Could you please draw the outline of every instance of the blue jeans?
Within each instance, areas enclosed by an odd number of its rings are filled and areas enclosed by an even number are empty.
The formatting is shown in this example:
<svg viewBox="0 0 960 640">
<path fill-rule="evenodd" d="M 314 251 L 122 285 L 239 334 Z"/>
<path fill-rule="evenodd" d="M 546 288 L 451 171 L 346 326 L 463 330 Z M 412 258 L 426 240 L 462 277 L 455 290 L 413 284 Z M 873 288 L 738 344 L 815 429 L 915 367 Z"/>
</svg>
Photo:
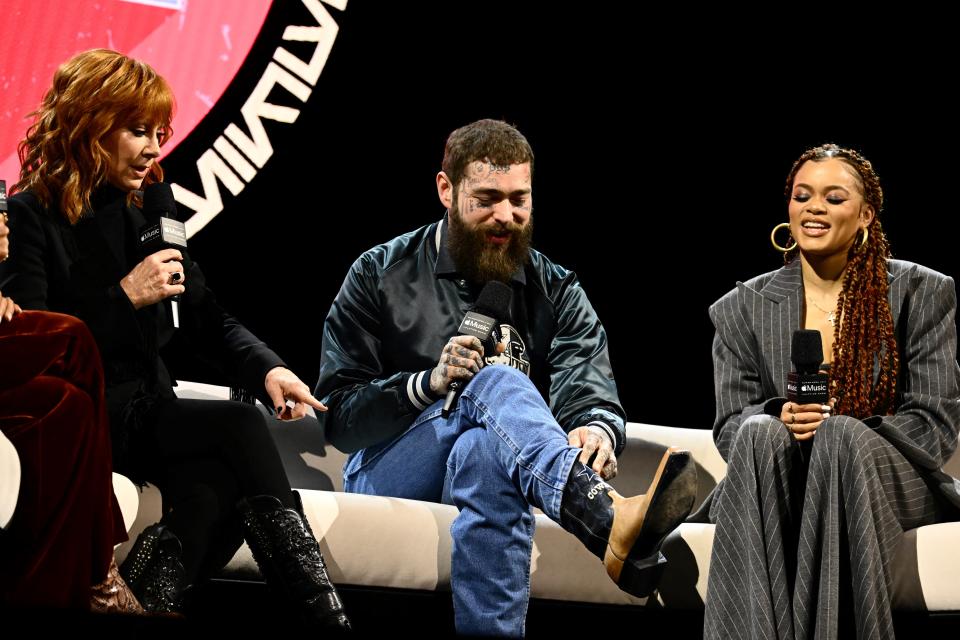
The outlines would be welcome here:
<svg viewBox="0 0 960 640">
<path fill-rule="evenodd" d="M 529 379 L 517 370 L 503 365 L 488 365 L 467 384 L 456 409 L 445 420 L 441 415 L 442 401 L 429 406 L 404 433 L 392 441 L 353 453 L 344 467 L 345 491 L 455 504 L 460 512 L 450 528 L 453 543 L 451 577 L 456 627 L 460 634 L 523 636 L 529 593 L 529 578 L 534 522 L 531 506 L 539 507 L 547 516 L 559 523 L 563 490 L 580 449 L 568 445 L 566 435 Z"/>
</svg>

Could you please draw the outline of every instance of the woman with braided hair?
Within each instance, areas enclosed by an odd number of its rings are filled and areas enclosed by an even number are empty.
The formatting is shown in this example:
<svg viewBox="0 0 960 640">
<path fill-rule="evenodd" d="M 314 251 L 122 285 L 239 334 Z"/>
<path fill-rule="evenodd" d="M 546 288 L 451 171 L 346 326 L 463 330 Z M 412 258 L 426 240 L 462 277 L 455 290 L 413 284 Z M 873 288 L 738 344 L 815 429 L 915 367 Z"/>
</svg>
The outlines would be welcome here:
<svg viewBox="0 0 960 640">
<path fill-rule="evenodd" d="M 787 179 L 788 223 L 790 235 L 785 247 L 785 266 L 740 284 L 709 309 L 716 331 L 713 349 L 717 413 L 714 436 L 728 473 L 700 513 L 716 523 L 705 615 L 705 638 L 828 638 L 855 632 L 859 638 L 893 638 L 891 563 L 904 530 L 957 517 L 960 497 L 940 469 L 956 448 L 960 411 L 955 319 L 956 297 L 953 279 L 916 264 L 893 259 L 879 220 L 884 197 L 873 166 L 857 152 L 828 144 L 805 152 L 795 163 Z M 827 404 L 796 404 L 785 397 L 792 333 L 800 328 L 820 330 L 832 398 Z"/>
</svg>

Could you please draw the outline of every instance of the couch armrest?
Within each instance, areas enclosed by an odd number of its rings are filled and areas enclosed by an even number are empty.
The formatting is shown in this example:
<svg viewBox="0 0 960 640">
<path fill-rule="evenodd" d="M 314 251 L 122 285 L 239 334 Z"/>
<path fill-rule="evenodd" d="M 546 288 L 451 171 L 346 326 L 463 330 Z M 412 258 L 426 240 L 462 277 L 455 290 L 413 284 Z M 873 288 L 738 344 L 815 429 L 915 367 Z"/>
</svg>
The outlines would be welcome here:
<svg viewBox="0 0 960 640">
<path fill-rule="evenodd" d="M 0 431 L 0 529 L 6 528 L 12 518 L 17 503 L 21 476 L 21 468 L 18 455 L 12 444 L 4 434 Z M 136 486 L 128 478 L 116 473 L 112 473 L 113 492 L 118 499 L 126 530 L 130 530 L 137 513 L 139 500 Z"/>
<path fill-rule="evenodd" d="M 113 490 L 119 504 L 124 522 L 125 528 L 129 533 L 135 521 L 139 507 L 139 492 L 135 484 L 123 475 L 114 472 L 112 476 Z"/>
<path fill-rule="evenodd" d="M 178 398 L 185 399 L 229 400 L 230 400 L 230 390 L 228 387 L 195 382 L 178 380 L 174 389 Z"/>
<path fill-rule="evenodd" d="M 6 528 L 12 518 L 17 504 L 21 477 L 21 469 L 18 454 L 12 443 L 4 434 L 0 431 L 0 529 Z"/>
</svg>

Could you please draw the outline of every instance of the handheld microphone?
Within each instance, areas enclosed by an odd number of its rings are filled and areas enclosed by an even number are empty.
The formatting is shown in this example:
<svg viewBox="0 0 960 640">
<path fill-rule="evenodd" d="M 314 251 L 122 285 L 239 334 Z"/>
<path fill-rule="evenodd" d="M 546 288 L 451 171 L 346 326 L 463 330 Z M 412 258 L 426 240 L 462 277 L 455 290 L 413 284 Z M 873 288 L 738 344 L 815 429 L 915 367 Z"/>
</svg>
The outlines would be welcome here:
<svg viewBox="0 0 960 640">
<path fill-rule="evenodd" d="M 8 209 L 6 194 L 6 184 L 5 180 L 0 180 L 0 217 L 6 225 L 8 221 L 7 213 Z M 16 277 L 17 273 L 15 272 L 0 278 L 0 292 L 5 287 Z M 3 259 L 0 259 L 0 263 L 4 262 L 9 256 L 9 250 Z M 0 272 L 0 276 L 3 276 L 2 272 Z"/>
<path fill-rule="evenodd" d="M 791 358 L 796 370 L 788 374 L 787 387 L 787 396 L 790 401 L 799 404 L 826 404 L 829 400 L 829 376 L 820 372 L 823 359 L 821 335 L 818 330 L 796 330 L 792 338 Z"/>
<path fill-rule="evenodd" d="M 513 292 L 509 285 L 496 281 L 491 281 L 484 285 L 473 308 L 464 316 L 458 331 L 460 335 L 470 335 L 478 338 L 484 346 L 485 353 L 490 354 L 499 340 L 499 321 L 509 318 Z M 466 385 L 465 381 L 455 380 L 448 385 L 448 392 L 442 410 L 442 417 L 447 418 L 456 407 L 458 399 Z"/>
<path fill-rule="evenodd" d="M 181 250 L 187 248 L 187 239 L 185 225 L 176 219 L 176 203 L 171 187 L 165 183 L 152 183 L 143 189 L 143 212 L 148 221 L 140 230 L 139 238 L 143 256 L 168 248 Z M 173 328 L 179 328 L 179 294 L 169 297 L 171 313 L 171 320 Z"/>
</svg>

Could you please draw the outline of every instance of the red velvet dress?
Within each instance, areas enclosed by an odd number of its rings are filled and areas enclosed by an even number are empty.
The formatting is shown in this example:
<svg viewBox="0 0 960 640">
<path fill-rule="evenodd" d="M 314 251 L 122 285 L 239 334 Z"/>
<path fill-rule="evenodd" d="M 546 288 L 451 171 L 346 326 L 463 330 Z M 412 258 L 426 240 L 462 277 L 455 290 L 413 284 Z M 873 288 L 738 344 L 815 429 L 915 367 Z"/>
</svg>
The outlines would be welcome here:
<svg viewBox="0 0 960 640">
<path fill-rule="evenodd" d="M 8 605 L 89 608 L 91 585 L 103 581 L 116 543 L 126 540 L 125 526 L 112 489 L 110 430 L 105 408 L 103 373 L 97 345 L 85 324 L 71 316 L 45 312 L 24 312 L 0 324 L 0 428 L 17 449 L 23 471 L 15 516 L 0 538 L 0 602 Z"/>
</svg>

